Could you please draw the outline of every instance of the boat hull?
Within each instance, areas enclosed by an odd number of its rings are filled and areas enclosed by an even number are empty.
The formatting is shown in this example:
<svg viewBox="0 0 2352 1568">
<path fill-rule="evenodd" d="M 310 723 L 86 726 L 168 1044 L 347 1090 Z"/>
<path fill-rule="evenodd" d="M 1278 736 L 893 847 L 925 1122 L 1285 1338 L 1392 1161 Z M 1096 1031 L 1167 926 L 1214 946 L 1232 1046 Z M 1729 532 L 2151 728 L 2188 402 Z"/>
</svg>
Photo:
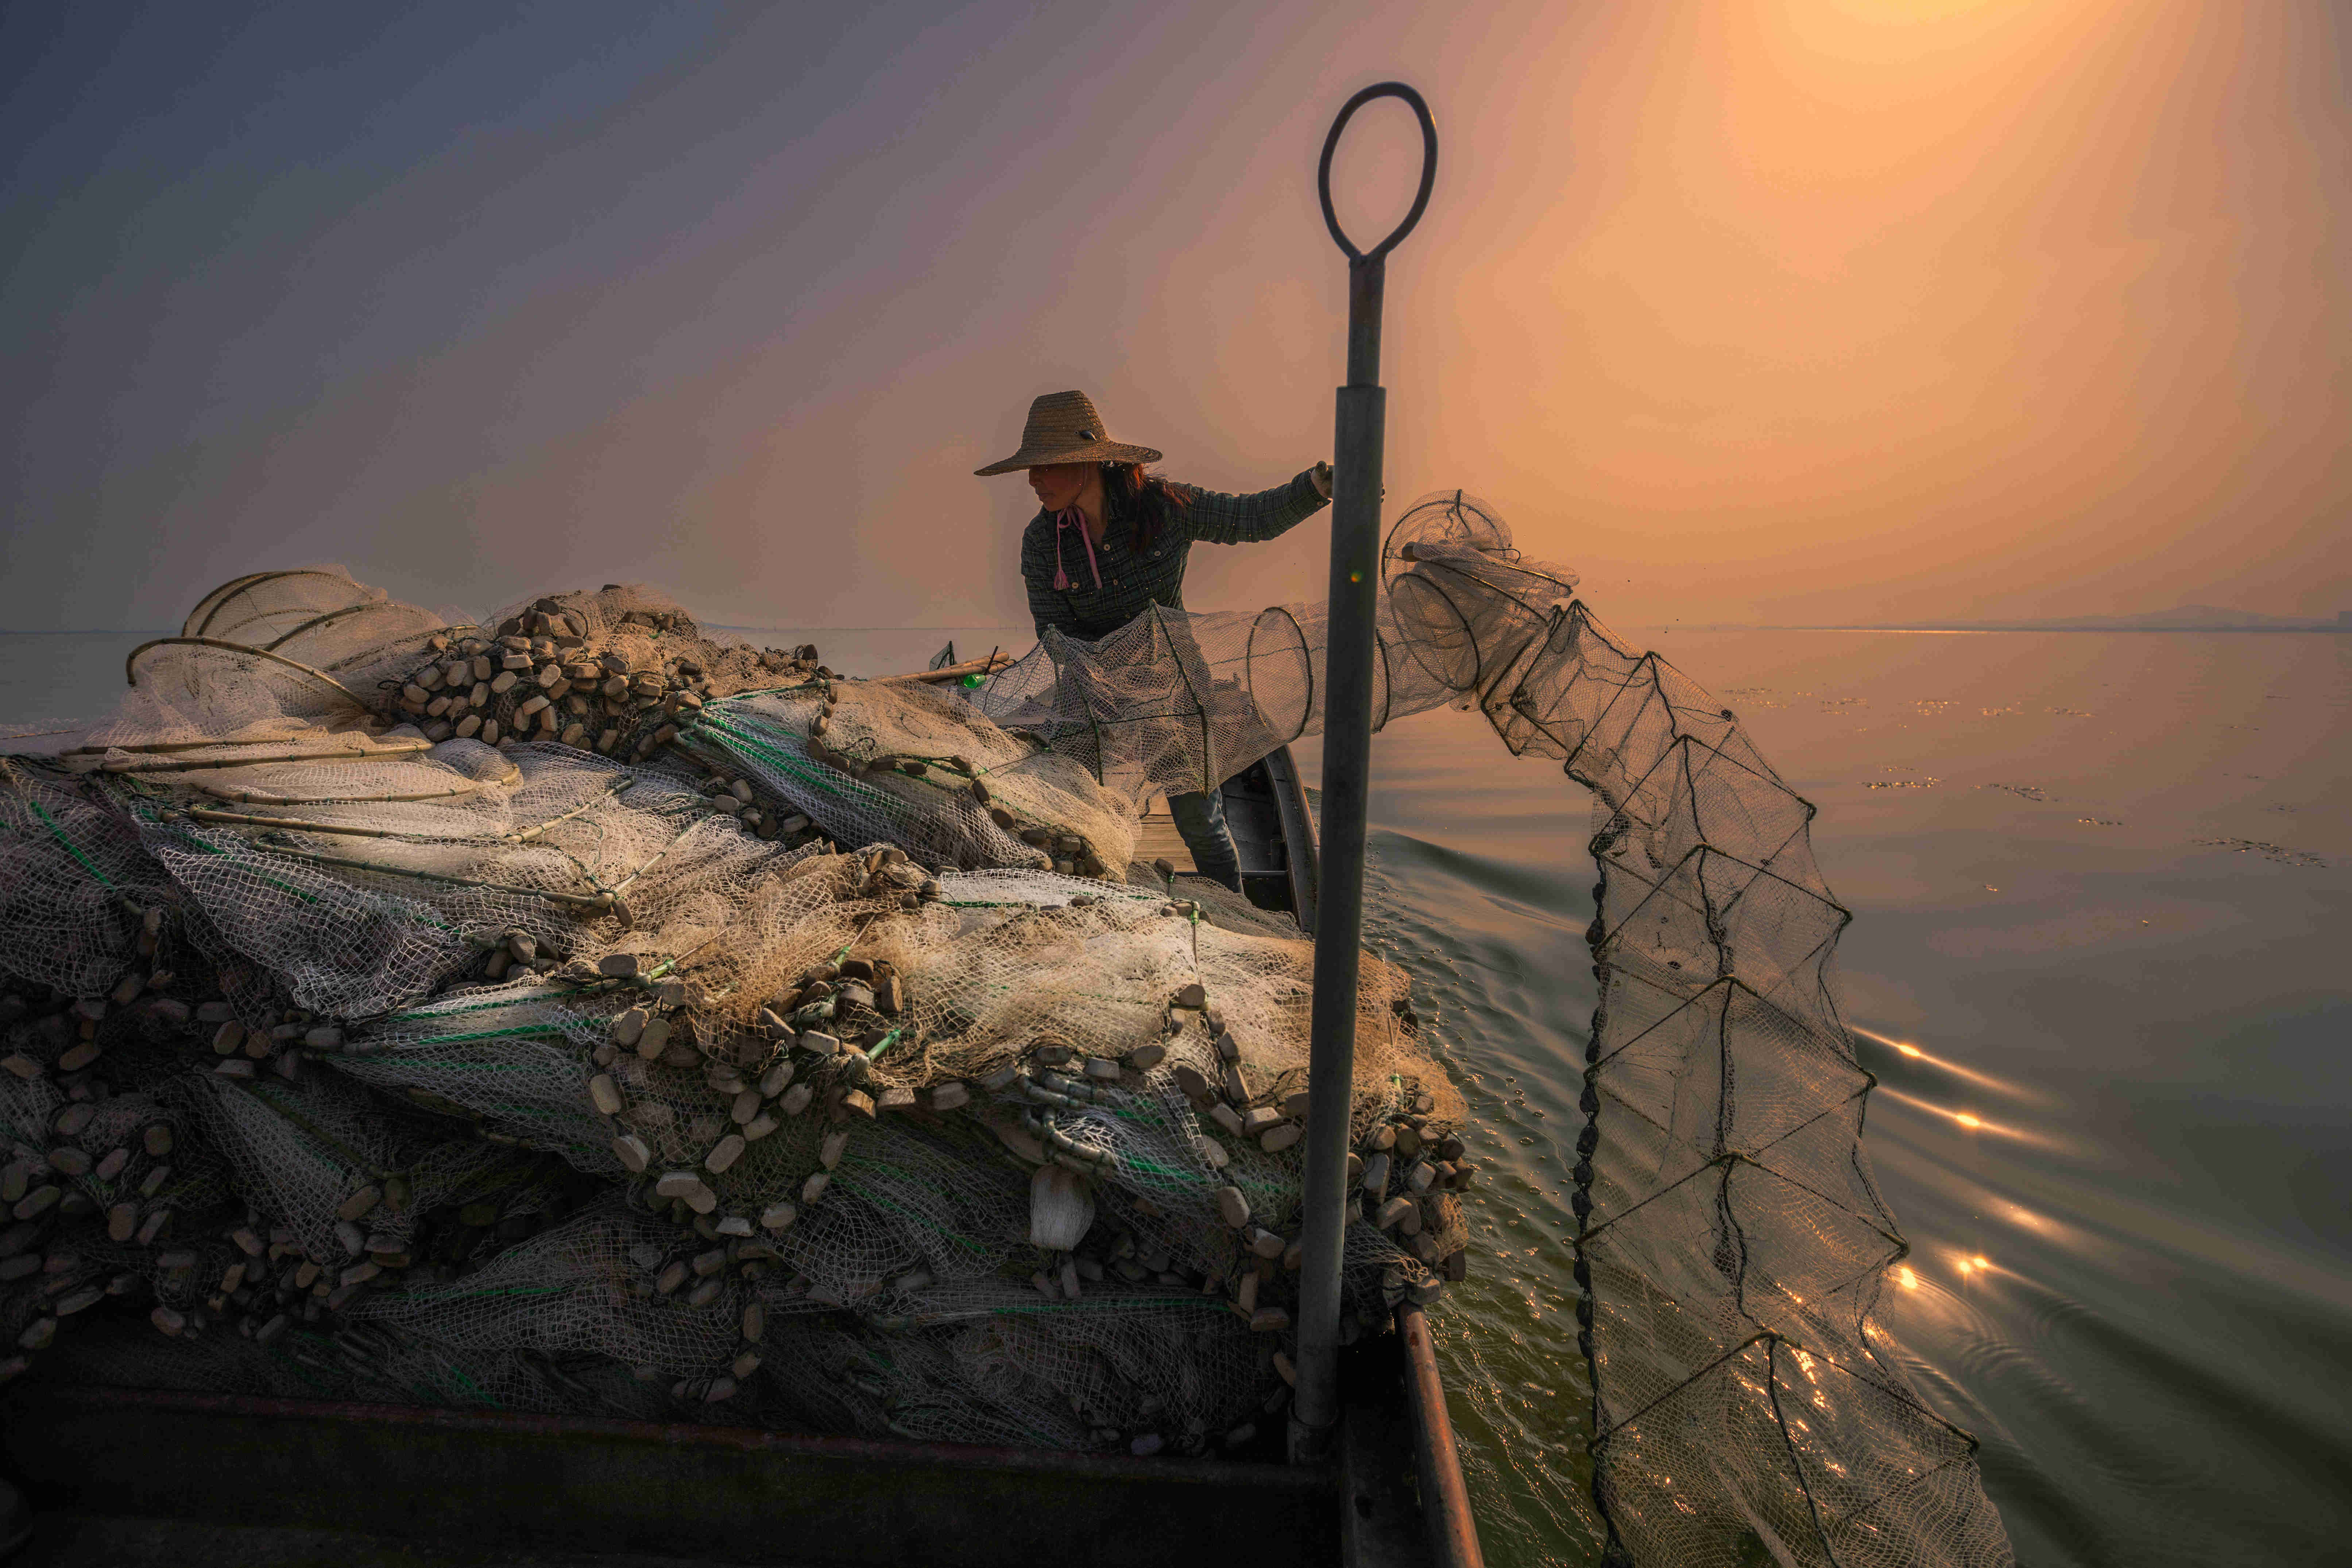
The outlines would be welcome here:
<svg viewBox="0 0 2352 1568">
<path fill-rule="evenodd" d="M 1293 1466 L 1255 1458 L 1130 1458 L 441 1408 L 21 1384 L 0 1398 L 0 1451 L 43 1515 L 22 1563 L 177 1565 L 562 1563 L 928 1564 L 929 1568 L 1032 1568 L 1042 1560 L 1139 1568 L 1202 1568 L 1243 1560 L 1372 1568 L 1476 1568 L 1478 1558 L 1433 1347 L 1420 1308 L 1405 1306 L 1395 1333 L 1362 1342 L 1342 1354 L 1343 1424 L 1323 1462 Z M 1286 749 L 1231 781 L 1227 796 L 1253 904 L 1312 920 L 1316 862 L 1312 816 Z M 1279 1453 L 1283 1414 L 1270 1414 L 1251 1453 Z"/>
</svg>

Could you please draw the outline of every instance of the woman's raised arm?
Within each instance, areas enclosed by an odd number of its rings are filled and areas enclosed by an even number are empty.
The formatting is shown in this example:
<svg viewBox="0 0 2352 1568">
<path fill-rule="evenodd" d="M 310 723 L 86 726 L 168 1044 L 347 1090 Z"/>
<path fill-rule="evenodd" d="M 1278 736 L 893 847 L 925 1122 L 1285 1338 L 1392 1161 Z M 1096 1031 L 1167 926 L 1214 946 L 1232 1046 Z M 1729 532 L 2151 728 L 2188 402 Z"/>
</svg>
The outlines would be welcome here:
<svg viewBox="0 0 2352 1568">
<path fill-rule="evenodd" d="M 1255 494 L 1238 495 L 1196 489 L 1191 492 L 1189 506 L 1171 512 L 1195 542 L 1227 544 L 1264 542 L 1276 538 L 1328 504 L 1309 470 L 1303 470 L 1287 483 Z"/>
</svg>

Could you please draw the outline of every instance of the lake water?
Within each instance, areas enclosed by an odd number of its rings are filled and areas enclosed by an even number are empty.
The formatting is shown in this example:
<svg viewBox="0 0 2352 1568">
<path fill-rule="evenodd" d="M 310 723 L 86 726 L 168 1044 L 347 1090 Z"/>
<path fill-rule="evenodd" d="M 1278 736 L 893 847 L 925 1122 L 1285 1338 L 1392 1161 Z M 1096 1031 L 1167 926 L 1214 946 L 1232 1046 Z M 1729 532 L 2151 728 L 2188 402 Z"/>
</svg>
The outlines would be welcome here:
<svg viewBox="0 0 2352 1568">
<path fill-rule="evenodd" d="M 2352 636 L 1664 632 L 1646 640 L 1735 710 L 1788 782 L 1820 807 L 1813 840 L 1832 889 L 1857 917 L 1840 945 L 1843 998 L 1864 1065 L 1878 1075 L 1866 1144 L 1912 1246 L 1910 1287 L 1888 1292 L 1888 1321 L 1926 1397 L 1980 1438 L 1986 1482 L 2026 1563 L 2287 1563 L 2352 1556 Z M 1475 1267 L 1434 1317 L 1488 1559 L 1498 1565 L 1592 1562 L 1600 1542 L 1582 1462 L 1590 1390 L 1575 1347 L 1569 1202 L 1582 1047 L 1594 997 L 1582 931 L 1591 918 L 1589 797 L 1549 763 L 1510 758 L 1475 716 L 1443 711 L 1403 721 L 1376 741 L 1370 941 L 1412 972 L 1476 1120 Z M 135 635 L 0 636 L 0 721 L 94 712 L 111 702 Z M 951 635 L 964 655 L 1028 643 L 1016 628 L 777 635 L 756 641 L 816 639 L 835 666 L 866 674 L 916 667 Z"/>
</svg>

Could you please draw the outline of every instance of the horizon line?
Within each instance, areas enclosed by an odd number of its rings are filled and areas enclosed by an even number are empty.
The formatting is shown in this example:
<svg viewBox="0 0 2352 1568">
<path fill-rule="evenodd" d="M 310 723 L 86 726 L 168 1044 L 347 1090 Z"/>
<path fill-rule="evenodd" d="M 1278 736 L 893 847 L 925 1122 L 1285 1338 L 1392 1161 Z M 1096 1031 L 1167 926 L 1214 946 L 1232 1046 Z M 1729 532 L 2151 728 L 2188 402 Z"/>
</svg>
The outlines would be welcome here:
<svg viewBox="0 0 2352 1568">
<path fill-rule="evenodd" d="M 1010 623 L 898 626 L 800 626 L 772 625 L 702 622 L 709 629 L 730 631 L 769 630 L 811 632 L 814 633 L 897 631 L 913 632 L 1013 629 Z M 0 636 L 129 636 L 141 635 L 172 637 L 179 635 L 175 628 L 131 628 L 111 627 L 61 628 L 20 628 L 0 627 Z"/>
<path fill-rule="evenodd" d="M 1657 629 L 1723 631 L 1779 630 L 1964 633 L 2027 632 L 2109 633 L 2220 633 L 2352 635 L 2352 625 L 2321 622 L 2295 625 L 2268 625 L 2028 622 L 2002 623 L 1976 622 L 1854 624 L 1676 623 L 1659 623 Z"/>
<path fill-rule="evenodd" d="M 1849 631 L 1959 633 L 2037 632 L 2328 634 L 2352 636 L 2352 624 L 2339 620 L 2279 624 L 2260 624 L 2028 621 L 2018 622 L 1803 623 L 1675 622 L 1626 622 L 1629 627 L 1659 630 L 1713 631 Z M 814 634 L 851 633 L 920 633 L 1019 629 L 1010 622 L 902 626 L 798 626 L 781 624 L 702 622 L 708 630 L 729 632 L 770 631 Z M 177 636 L 171 627 L 0 628 L 0 636 Z"/>
</svg>

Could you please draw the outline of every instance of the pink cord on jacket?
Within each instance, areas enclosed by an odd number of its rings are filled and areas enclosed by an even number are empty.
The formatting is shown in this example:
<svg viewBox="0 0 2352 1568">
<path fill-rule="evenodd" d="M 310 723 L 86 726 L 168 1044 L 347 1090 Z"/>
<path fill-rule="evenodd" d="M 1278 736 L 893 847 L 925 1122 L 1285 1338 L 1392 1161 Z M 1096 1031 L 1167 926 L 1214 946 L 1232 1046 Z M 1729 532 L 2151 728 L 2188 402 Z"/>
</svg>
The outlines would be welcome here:
<svg viewBox="0 0 2352 1568">
<path fill-rule="evenodd" d="M 1075 527 L 1079 532 L 1094 580 L 1095 592 L 1102 592 L 1102 583 L 1089 537 L 1085 530 L 1083 514 L 1073 506 L 1056 513 L 1056 572 L 1054 585 L 1055 591 L 1067 592 L 1073 585 L 1063 566 L 1061 531 Z"/>
</svg>

